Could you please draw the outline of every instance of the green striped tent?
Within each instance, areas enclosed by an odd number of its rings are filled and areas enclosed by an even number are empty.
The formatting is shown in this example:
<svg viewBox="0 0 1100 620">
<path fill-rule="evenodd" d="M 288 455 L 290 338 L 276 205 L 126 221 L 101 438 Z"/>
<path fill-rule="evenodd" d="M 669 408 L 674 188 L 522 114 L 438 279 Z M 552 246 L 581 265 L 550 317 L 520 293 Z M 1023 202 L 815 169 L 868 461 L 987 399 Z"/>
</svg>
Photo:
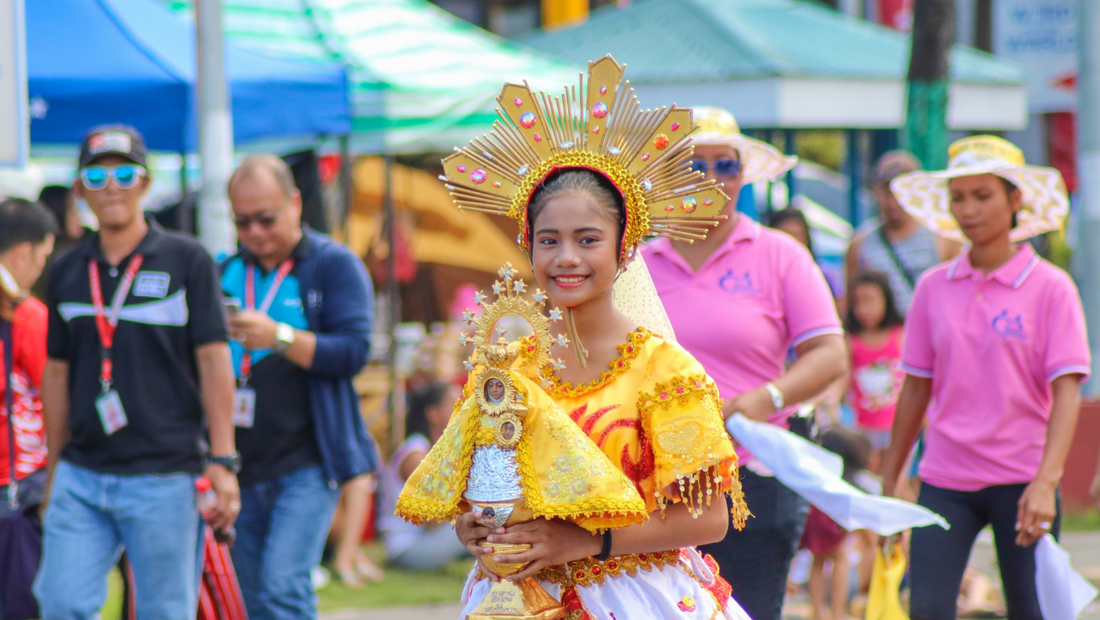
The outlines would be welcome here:
<svg viewBox="0 0 1100 620">
<path fill-rule="evenodd" d="M 423 0 L 222 0 L 226 37 L 236 44 L 276 55 L 328 61 L 337 60 L 349 66 L 353 122 L 352 151 L 359 153 L 407 153 L 447 151 L 488 130 L 495 118 L 496 98 L 504 82 L 528 80 L 533 86 L 558 91 L 566 84 L 576 83 L 581 66 L 573 68 L 530 49 L 488 33 Z M 190 12 L 195 0 L 168 0 L 172 8 Z"/>
</svg>

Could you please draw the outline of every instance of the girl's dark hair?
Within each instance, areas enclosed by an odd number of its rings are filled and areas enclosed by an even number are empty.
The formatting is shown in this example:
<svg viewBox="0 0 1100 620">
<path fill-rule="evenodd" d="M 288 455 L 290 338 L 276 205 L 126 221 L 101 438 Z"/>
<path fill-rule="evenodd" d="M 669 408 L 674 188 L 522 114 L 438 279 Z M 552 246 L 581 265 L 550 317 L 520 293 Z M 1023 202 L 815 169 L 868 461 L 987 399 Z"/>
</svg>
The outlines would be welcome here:
<svg viewBox="0 0 1100 620">
<path fill-rule="evenodd" d="M 862 333 L 863 329 L 855 314 L 854 292 L 859 285 L 872 285 L 877 287 L 881 290 L 885 300 L 885 312 L 879 328 L 891 328 L 904 325 L 904 318 L 899 309 L 890 282 L 889 277 L 885 272 L 872 270 L 860 271 L 851 284 L 849 298 L 849 306 L 845 321 L 845 329 L 850 334 L 857 334 Z"/>
<path fill-rule="evenodd" d="M 588 169 L 569 168 L 549 174 L 532 194 L 528 208 L 526 237 L 529 247 L 533 247 L 534 223 L 550 201 L 558 194 L 573 192 L 583 192 L 590 196 L 605 212 L 607 216 L 617 223 L 617 249 L 620 254 L 622 250 L 621 244 L 626 225 L 624 201 L 620 191 L 604 176 Z"/>
<path fill-rule="evenodd" d="M 820 443 L 823 448 L 840 456 L 843 462 L 842 478 L 850 484 L 855 485 L 857 472 L 868 468 L 873 451 L 873 446 L 870 440 L 860 432 L 842 427 L 835 427 L 825 431 L 820 436 Z"/>
<path fill-rule="evenodd" d="M 780 210 L 772 211 L 769 216 L 767 225 L 772 228 L 777 228 L 782 224 L 789 221 L 793 221 L 802 226 L 805 231 L 807 240 L 807 248 L 812 256 L 816 256 L 814 253 L 810 226 L 804 212 L 797 208 L 793 207 L 788 207 Z"/>
<path fill-rule="evenodd" d="M 442 405 L 449 389 L 449 385 L 439 381 L 430 381 L 411 390 L 408 396 L 408 410 L 405 425 L 405 437 L 408 438 L 416 434 L 431 438 L 431 429 L 427 414 L 428 409 Z"/>
</svg>

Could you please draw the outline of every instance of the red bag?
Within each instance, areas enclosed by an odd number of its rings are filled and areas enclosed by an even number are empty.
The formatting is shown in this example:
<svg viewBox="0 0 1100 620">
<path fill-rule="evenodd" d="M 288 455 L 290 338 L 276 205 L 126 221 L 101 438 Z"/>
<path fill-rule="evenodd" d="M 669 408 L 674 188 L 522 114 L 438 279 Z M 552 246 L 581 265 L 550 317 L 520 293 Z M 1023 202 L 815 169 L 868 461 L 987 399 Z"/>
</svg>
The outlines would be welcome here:
<svg viewBox="0 0 1100 620">
<path fill-rule="evenodd" d="M 216 541 L 210 528 L 206 528 L 205 535 L 204 566 L 200 585 L 197 620 L 247 620 L 247 615 L 240 589 L 227 545 Z"/>
</svg>

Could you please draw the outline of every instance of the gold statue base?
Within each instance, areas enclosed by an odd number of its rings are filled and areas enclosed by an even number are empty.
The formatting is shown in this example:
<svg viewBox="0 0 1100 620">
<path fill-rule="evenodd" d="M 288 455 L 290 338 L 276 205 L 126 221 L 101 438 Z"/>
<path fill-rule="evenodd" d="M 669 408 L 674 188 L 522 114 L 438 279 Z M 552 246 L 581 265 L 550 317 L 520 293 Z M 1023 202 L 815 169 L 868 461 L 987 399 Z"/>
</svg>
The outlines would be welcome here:
<svg viewBox="0 0 1100 620">
<path fill-rule="evenodd" d="M 559 620 L 565 618 L 566 610 L 562 605 L 541 587 L 534 578 L 527 578 L 517 583 L 506 581 L 493 582 L 483 600 L 473 612 L 466 615 L 465 620 Z M 515 573 L 522 569 L 522 565 L 500 563 L 493 561 L 491 556 L 483 556 L 482 561 L 488 569 L 501 578 Z M 494 546 L 494 555 L 505 555 L 523 552 L 530 549 L 530 545 L 491 545 L 482 541 L 481 546 Z"/>
</svg>

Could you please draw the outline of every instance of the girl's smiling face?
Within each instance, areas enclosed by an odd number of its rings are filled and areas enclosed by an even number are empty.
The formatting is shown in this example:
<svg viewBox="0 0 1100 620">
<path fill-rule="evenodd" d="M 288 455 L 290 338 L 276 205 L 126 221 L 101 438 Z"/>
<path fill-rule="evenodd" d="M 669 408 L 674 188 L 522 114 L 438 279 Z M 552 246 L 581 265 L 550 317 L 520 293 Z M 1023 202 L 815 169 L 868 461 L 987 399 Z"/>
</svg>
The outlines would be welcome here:
<svg viewBox="0 0 1100 620">
<path fill-rule="evenodd" d="M 603 206 L 588 192 L 581 190 L 566 190 L 555 193 L 538 213 L 532 223 L 532 259 L 535 277 L 555 305 L 572 309 L 609 291 L 614 283 L 619 267 L 619 240 L 621 228 L 607 207 Z"/>
</svg>

